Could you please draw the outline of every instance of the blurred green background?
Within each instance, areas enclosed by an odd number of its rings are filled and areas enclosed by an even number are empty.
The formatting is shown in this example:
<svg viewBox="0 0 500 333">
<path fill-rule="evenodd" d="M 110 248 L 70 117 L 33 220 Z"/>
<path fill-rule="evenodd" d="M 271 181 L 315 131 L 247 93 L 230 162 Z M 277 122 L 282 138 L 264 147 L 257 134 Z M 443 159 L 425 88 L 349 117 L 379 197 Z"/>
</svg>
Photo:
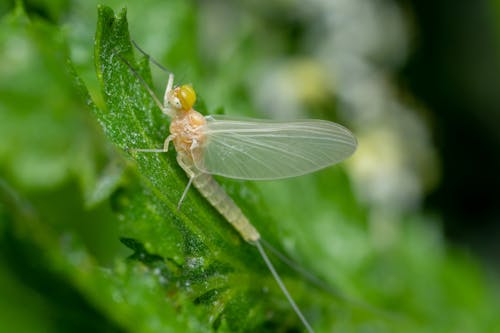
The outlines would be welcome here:
<svg viewBox="0 0 500 333">
<path fill-rule="evenodd" d="M 199 1 L 98 1 L 35 0 L 0 2 L 0 332 L 178 332 L 182 331 L 295 332 L 304 330 L 275 285 L 254 248 L 244 243 L 195 191 L 191 191 L 180 213 L 174 207 L 186 181 L 171 152 L 165 156 L 129 156 L 123 148 L 161 146 L 168 127 L 139 82 L 121 62 L 112 59 L 110 45 L 123 46 L 126 57 L 132 57 L 127 38 L 126 14 L 131 38 L 176 75 L 177 83 L 192 83 L 199 95 L 197 108 L 204 112 L 277 119 L 318 118 L 339 122 L 352 130 L 360 141 L 357 153 L 343 164 L 297 179 L 260 183 L 220 180 L 268 241 L 328 286 L 320 288 L 273 258 L 296 300 L 317 332 L 500 332 L 499 308 L 500 216 L 500 130 L 500 1 L 287 0 Z M 137 67 L 160 96 L 168 75 L 152 65 L 152 78 L 136 51 Z M 118 19 L 101 6 L 97 40 L 98 3 L 112 7 Z"/>
</svg>

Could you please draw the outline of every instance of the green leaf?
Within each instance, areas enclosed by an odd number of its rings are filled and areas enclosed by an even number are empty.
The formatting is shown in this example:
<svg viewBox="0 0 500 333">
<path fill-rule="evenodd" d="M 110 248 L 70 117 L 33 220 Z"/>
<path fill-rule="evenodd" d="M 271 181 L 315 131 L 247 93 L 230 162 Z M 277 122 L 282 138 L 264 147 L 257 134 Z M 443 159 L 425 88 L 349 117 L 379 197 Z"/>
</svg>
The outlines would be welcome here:
<svg viewBox="0 0 500 333">
<path fill-rule="evenodd" d="M 266 238 L 274 244 L 296 243 L 297 247 L 287 246 L 296 257 L 302 257 L 318 275 L 325 277 L 330 292 L 306 283 L 303 277 L 293 273 L 282 265 L 278 267 L 293 295 L 315 327 L 328 329 L 361 330 L 366 325 L 377 331 L 421 331 L 420 322 L 441 327 L 437 309 L 426 305 L 434 301 L 441 308 L 450 306 L 449 295 L 424 289 L 444 265 L 456 265 L 456 261 L 445 256 L 424 269 L 416 259 L 435 246 L 425 235 L 435 231 L 423 223 L 424 236 L 411 223 L 395 232 L 408 233 L 408 238 L 401 237 L 385 252 L 377 249 L 366 231 L 364 212 L 348 189 L 348 181 L 343 173 L 336 168 L 278 185 L 252 185 L 223 181 L 227 190 Z M 132 258 L 145 258 L 143 262 L 153 266 L 166 261 L 176 263 L 165 277 L 180 282 L 179 292 L 191 299 L 201 311 L 197 318 L 215 328 L 227 328 L 231 331 L 302 329 L 254 249 L 243 242 L 239 236 L 195 190 L 191 191 L 181 211 L 174 209 L 188 179 L 175 162 L 175 155 L 172 151 L 167 154 L 136 154 L 132 156 L 141 176 L 141 184 L 136 190 L 124 195 L 129 206 L 122 206 L 125 221 L 131 224 L 127 229 L 127 237 L 135 241 L 128 244 L 136 251 Z M 159 148 L 168 134 L 168 119 L 164 118 L 141 83 L 119 57 L 124 57 L 150 86 L 151 77 L 147 58 L 135 62 L 129 38 L 124 10 L 116 18 L 110 9 L 101 6 L 96 43 L 96 65 L 107 109 L 96 114 L 110 139 L 124 150 L 131 148 Z M 379 279 L 388 275 L 401 280 L 400 285 L 387 284 Z M 422 268 L 422 281 L 408 276 L 409 271 Z M 411 295 L 426 295 L 417 301 L 406 299 L 405 289 Z M 337 247 L 336 256 L 332 256 L 330 243 L 344 244 L 344 248 Z M 147 206 L 153 213 L 139 214 L 142 206 Z M 317 182 L 317 187 L 310 187 L 311 182 Z M 165 238 L 158 243 L 158 235 Z M 411 243 L 420 244 L 412 249 Z"/>
<path fill-rule="evenodd" d="M 81 50 L 89 54 L 94 17 L 92 1 L 83 3 L 66 2 L 67 7 L 31 8 L 29 18 L 20 6 L 0 20 L 0 252 L 0 332 L 34 332 L 125 332 L 287 332 L 304 330 L 253 246 L 245 243 L 230 225 L 192 188 L 180 212 L 175 208 L 188 179 L 176 163 L 174 150 L 166 154 L 129 154 L 127 148 L 159 148 L 168 134 L 168 120 L 160 112 L 143 86 L 119 57 L 125 58 L 151 86 L 152 80 L 147 59 L 137 58 L 130 43 L 125 11 L 116 16 L 108 7 L 100 7 L 95 46 L 96 66 L 102 97 L 94 88 Z M 258 184 L 219 180 L 267 241 L 299 263 L 305 271 L 326 281 L 320 288 L 270 255 L 295 299 L 318 332 L 344 331 L 349 332 L 498 332 L 498 292 L 476 260 L 443 242 L 438 219 L 414 211 L 404 218 L 362 206 L 350 188 L 350 180 L 340 166 L 295 179 Z M 258 31 L 245 28 L 232 37 L 242 46 L 235 51 L 234 42 L 222 43 L 208 55 L 199 48 L 199 25 L 205 12 L 202 6 L 180 0 L 166 2 L 152 0 L 129 5 L 137 22 L 132 28 L 139 44 L 146 35 L 168 55 L 166 64 L 194 85 L 203 100 L 195 107 L 201 111 L 242 108 L 245 114 L 253 114 L 249 90 L 240 77 L 255 74 L 253 64 L 278 52 L 280 48 L 264 48 L 278 36 L 271 26 Z M 150 30 L 149 18 L 165 29 Z M 66 41 L 76 38 L 80 38 L 69 52 Z M 63 28 L 53 21 L 69 16 Z M 49 19 L 36 14 L 47 10 Z M 83 5 L 88 15 L 79 15 Z M 164 90 L 164 81 L 154 91 Z M 384 222 L 376 226 L 372 220 Z"/>
<path fill-rule="evenodd" d="M 426 283 L 407 277 L 408 271 L 420 268 L 417 258 L 435 245 L 408 222 L 408 230 L 402 228 L 399 232 L 408 232 L 408 239 L 401 237 L 386 252 L 377 250 L 366 231 L 364 211 L 349 190 L 348 180 L 340 169 L 332 169 L 276 185 L 254 185 L 223 181 L 225 188 L 266 238 L 279 247 L 291 242 L 298 246 L 286 246 L 297 257 L 302 257 L 315 274 L 325 277 L 328 286 L 320 289 L 279 263 L 278 268 L 295 299 L 316 328 L 356 331 L 368 326 L 377 331 L 422 331 L 419 322 L 440 326 L 435 308 L 428 307 L 423 299 L 413 302 L 402 290 L 422 295 L 443 307 L 450 307 L 449 296 L 423 289 Z M 180 311 L 208 327 L 232 331 L 254 331 L 303 329 L 253 247 L 246 243 L 206 201 L 199 193 L 192 189 L 179 212 L 176 206 L 188 179 L 175 161 L 175 153 L 171 151 L 167 154 L 135 154 L 127 156 L 135 163 L 141 181 L 135 187 L 125 188 L 119 199 L 121 203 L 117 210 L 122 216 L 124 243 L 135 252 L 130 259 L 140 261 L 152 270 L 161 272 L 165 281 L 175 281 L 175 295 L 182 295 L 183 302 L 179 301 Z M 142 84 L 121 58 L 125 59 L 148 84 L 152 86 L 148 58 L 135 61 L 124 9 L 116 18 L 110 8 L 100 7 L 95 56 L 97 70 L 106 106 L 104 110 L 96 110 L 96 115 L 110 140 L 125 151 L 131 148 L 159 148 L 168 134 L 168 120 L 163 116 Z M 424 270 L 424 281 L 430 281 L 443 265 L 455 265 L 454 261 L 445 256 Z M 379 268 L 396 278 L 404 279 L 400 286 L 382 283 Z M 331 254 L 332 244 L 344 244 L 344 248 L 337 247 L 336 256 Z M 434 232 L 424 224 L 424 234 Z M 172 284 L 165 284 L 165 288 L 171 291 Z M 411 243 L 420 244 L 412 250 Z M 187 305 L 185 296 L 192 303 Z"/>
<path fill-rule="evenodd" d="M 293 326 L 300 328 L 300 324 L 285 301 L 254 247 L 245 243 L 232 227 L 216 212 L 196 190 L 191 190 L 180 211 L 175 208 L 187 182 L 186 176 L 175 160 L 174 151 L 167 154 L 153 154 L 137 153 L 133 155 L 141 180 L 139 187 L 126 189 L 121 195 L 119 210 L 123 215 L 129 247 L 143 254 L 135 254 L 132 258 L 144 258 L 143 263 L 151 264 L 151 257 L 163 259 L 158 262 L 173 261 L 180 271 L 175 278 L 182 292 L 204 309 L 205 314 L 198 319 L 214 326 L 227 326 L 232 331 L 263 330 L 265 326 L 280 327 Z M 148 59 L 135 62 L 128 32 L 125 10 L 116 17 L 108 7 L 100 7 L 95 51 L 96 65 L 106 106 L 105 110 L 97 110 L 96 115 L 111 141 L 123 149 L 160 147 L 168 132 L 168 121 L 154 103 L 141 82 L 128 67 L 123 58 L 151 85 Z M 297 299 L 306 298 L 304 282 L 298 276 L 285 274 L 285 279 Z M 260 203 L 255 199 L 247 205 L 247 212 L 252 220 L 263 219 L 265 214 L 258 214 Z M 306 314 L 313 310 L 312 299 L 319 304 L 327 299 L 321 292 L 307 296 L 309 300 L 304 302 Z M 240 186 L 239 192 L 252 191 L 246 186 Z M 172 280 L 171 271 L 165 279 Z"/>
</svg>

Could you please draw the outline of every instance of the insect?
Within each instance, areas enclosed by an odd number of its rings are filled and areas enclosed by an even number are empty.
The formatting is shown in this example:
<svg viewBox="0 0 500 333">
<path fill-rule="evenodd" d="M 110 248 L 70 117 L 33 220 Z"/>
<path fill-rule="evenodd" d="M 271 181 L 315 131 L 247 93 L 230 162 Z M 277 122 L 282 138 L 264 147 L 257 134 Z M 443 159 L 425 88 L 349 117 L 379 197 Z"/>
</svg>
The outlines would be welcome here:
<svg viewBox="0 0 500 333">
<path fill-rule="evenodd" d="M 177 153 L 177 161 L 190 179 L 178 203 L 179 209 L 191 185 L 195 186 L 199 191 L 239 233 L 244 240 L 256 247 L 285 296 L 307 330 L 313 332 L 312 328 L 291 296 L 264 250 L 260 234 L 241 210 L 211 175 L 218 175 L 236 179 L 259 180 L 281 179 L 310 173 L 337 163 L 352 155 L 357 146 L 357 141 L 351 132 L 342 126 L 332 122 L 321 120 L 302 120 L 283 122 L 215 116 L 204 116 L 193 109 L 196 99 L 196 93 L 191 85 L 174 86 L 174 74 L 169 74 L 163 101 L 161 103 L 152 90 L 141 80 L 163 113 L 171 119 L 170 134 L 166 139 L 162 149 L 133 149 L 139 152 L 167 152 L 172 142 Z"/>
</svg>

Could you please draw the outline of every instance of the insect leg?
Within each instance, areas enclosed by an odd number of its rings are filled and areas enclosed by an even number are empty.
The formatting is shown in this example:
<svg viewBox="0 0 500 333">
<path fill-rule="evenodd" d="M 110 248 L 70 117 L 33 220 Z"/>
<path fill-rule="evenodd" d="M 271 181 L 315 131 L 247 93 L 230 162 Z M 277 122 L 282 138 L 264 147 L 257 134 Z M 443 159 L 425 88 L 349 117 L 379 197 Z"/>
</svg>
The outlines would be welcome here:
<svg viewBox="0 0 500 333">
<path fill-rule="evenodd" d="M 168 148 L 170 143 L 175 137 L 175 135 L 171 134 L 166 139 L 164 143 L 164 147 L 161 149 L 139 149 L 141 148 L 133 149 L 129 149 L 129 152 L 147 152 L 160 153 L 164 153 L 168 152 Z"/>
<path fill-rule="evenodd" d="M 163 150 L 164 152 L 168 152 L 169 145 L 170 143 L 176 136 L 175 134 L 172 134 L 168 136 L 165 141 L 164 144 Z"/>
<path fill-rule="evenodd" d="M 131 153 L 141 152 L 152 153 L 162 153 L 167 152 L 163 149 L 148 149 L 132 148 L 127 150 Z"/>
<path fill-rule="evenodd" d="M 173 84 L 174 76 L 173 74 L 169 74 L 169 77 L 166 88 L 163 101 L 163 104 L 160 108 L 163 113 L 171 118 L 175 116 L 176 114 L 175 110 L 173 110 L 170 106 L 169 100 L 169 96 L 173 88 Z"/>
<path fill-rule="evenodd" d="M 170 141 L 176 136 L 172 135 L 169 135 L 165 141 L 164 143 L 164 147 L 161 149 L 147 149 L 135 148 L 129 149 L 129 152 L 133 153 L 138 152 L 143 152 L 160 153 L 164 153 L 168 152 L 168 148 Z"/>
<path fill-rule="evenodd" d="M 192 168 L 184 161 L 183 156 L 183 155 L 178 153 L 177 158 L 177 162 L 186 173 L 188 175 L 189 179 L 188 183 L 179 201 L 177 206 L 177 210 L 179 210 L 181 206 L 194 179 L 198 174 L 192 170 Z"/>
<path fill-rule="evenodd" d="M 184 200 L 191 185 L 195 177 L 194 175 L 192 176 L 190 176 L 188 183 L 177 205 L 177 210 L 180 210 L 181 205 Z"/>
<path fill-rule="evenodd" d="M 165 108 L 167 108 L 169 104 L 168 98 L 173 87 L 173 85 L 174 75 L 171 73 L 170 72 L 164 96 L 164 104 Z"/>
</svg>

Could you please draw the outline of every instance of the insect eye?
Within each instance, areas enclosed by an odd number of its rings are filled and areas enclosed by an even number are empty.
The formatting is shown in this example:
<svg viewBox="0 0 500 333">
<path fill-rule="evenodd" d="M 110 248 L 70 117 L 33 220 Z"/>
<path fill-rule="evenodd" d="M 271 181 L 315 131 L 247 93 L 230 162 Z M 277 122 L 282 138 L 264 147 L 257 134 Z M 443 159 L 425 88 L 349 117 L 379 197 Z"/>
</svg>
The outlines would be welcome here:
<svg viewBox="0 0 500 333">
<path fill-rule="evenodd" d="M 196 100 L 196 94 L 192 86 L 190 85 L 184 85 L 180 87 L 179 86 L 178 98 L 184 110 L 190 110 L 193 106 Z"/>
</svg>

